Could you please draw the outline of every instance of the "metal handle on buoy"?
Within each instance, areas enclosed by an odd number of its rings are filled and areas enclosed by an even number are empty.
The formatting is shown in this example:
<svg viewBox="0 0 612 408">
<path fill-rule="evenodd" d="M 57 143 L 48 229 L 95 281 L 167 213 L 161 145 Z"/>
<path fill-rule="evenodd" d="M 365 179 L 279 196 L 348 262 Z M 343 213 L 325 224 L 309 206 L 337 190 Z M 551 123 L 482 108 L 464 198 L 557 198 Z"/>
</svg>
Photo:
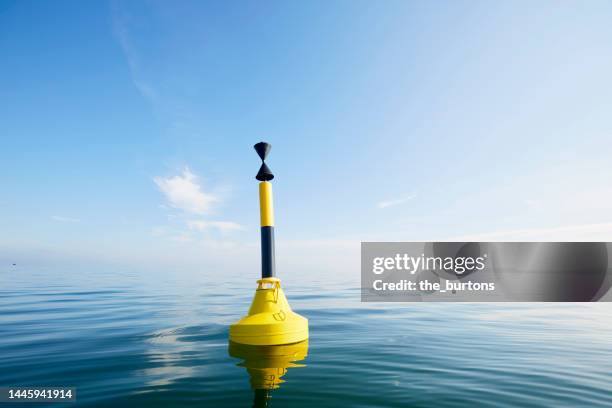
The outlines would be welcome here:
<svg viewBox="0 0 612 408">
<path fill-rule="evenodd" d="M 279 279 L 275 278 L 263 278 L 257 281 L 258 284 L 257 289 L 258 290 L 274 289 L 274 297 L 273 297 L 275 304 L 278 300 L 278 294 L 281 286 L 280 281 Z M 266 286 L 269 285 L 271 286 Z"/>
</svg>

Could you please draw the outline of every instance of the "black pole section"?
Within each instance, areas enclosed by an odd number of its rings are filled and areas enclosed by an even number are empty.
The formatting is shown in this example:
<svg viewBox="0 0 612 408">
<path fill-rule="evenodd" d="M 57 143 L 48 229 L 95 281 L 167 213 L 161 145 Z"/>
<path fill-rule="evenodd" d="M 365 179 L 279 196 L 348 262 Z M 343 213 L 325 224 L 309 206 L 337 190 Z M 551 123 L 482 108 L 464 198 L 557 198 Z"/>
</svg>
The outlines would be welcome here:
<svg viewBox="0 0 612 408">
<path fill-rule="evenodd" d="M 269 278 L 275 276 L 275 256 L 274 233 L 274 226 L 262 226 L 261 229 L 261 242 L 262 278 Z"/>
</svg>

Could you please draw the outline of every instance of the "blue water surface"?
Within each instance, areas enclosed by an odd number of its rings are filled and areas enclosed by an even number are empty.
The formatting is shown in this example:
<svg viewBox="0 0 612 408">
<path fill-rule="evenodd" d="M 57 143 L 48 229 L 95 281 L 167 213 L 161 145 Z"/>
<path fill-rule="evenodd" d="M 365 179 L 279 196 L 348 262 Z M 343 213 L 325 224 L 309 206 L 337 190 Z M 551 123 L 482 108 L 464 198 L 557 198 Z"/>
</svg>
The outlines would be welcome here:
<svg viewBox="0 0 612 408">
<path fill-rule="evenodd" d="M 304 279 L 285 282 L 285 291 L 294 309 L 310 319 L 310 336 L 307 358 L 280 374 L 279 387 L 268 392 L 264 403 L 272 407 L 612 407 L 612 307 L 608 304 L 501 303 L 497 304 L 439 304 L 433 303 L 373 304 L 360 302 L 358 271 L 353 279 L 334 279 L 333 272 L 323 279 Z M 228 326 L 247 311 L 254 289 L 256 276 L 228 280 L 216 274 L 173 271 L 169 273 L 119 269 L 80 270 L 19 266 L 1 267 L 0 282 L 0 386 L 64 386 L 77 388 L 77 403 L 57 403 L 50 406 L 95 407 L 251 407 L 256 400 L 249 371 L 243 361 L 228 355 Z"/>
</svg>

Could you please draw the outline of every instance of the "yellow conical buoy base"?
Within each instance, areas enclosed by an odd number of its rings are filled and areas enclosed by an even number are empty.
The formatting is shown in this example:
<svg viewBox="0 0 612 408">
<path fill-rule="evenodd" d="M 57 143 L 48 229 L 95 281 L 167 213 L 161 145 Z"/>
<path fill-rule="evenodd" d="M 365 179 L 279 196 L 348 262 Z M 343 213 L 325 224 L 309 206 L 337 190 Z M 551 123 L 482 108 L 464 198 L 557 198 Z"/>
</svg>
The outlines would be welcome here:
<svg viewBox="0 0 612 408">
<path fill-rule="evenodd" d="M 308 339 L 308 319 L 292 311 L 283 291 L 278 278 L 264 278 L 257 281 L 258 285 L 255 295 L 247 316 L 243 317 L 240 321 L 230 326 L 230 340 L 235 343 L 251 345 L 279 345 L 295 343 Z"/>
</svg>

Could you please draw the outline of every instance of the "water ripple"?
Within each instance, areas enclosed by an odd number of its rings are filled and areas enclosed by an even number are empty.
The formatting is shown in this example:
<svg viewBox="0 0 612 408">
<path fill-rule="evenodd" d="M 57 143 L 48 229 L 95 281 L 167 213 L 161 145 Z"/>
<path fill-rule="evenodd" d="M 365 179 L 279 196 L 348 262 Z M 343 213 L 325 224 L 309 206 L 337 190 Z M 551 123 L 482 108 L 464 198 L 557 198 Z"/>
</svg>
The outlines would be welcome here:
<svg viewBox="0 0 612 408">
<path fill-rule="evenodd" d="M 271 405 L 282 407 L 429 407 L 518 407 L 607 407 L 612 406 L 612 333 L 611 306 L 604 304 L 363 304 L 357 287 L 342 283 L 335 290 L 317 291 L 304 287 L 287 290 L 293 307 L 309 318 L 311 335 L 305 368 L 289 368 L 279 389 L 273 391 Z M 1 362 L 0 385 L 62 385 L 78 387 L 78 406 L 140 406 L 159 407 L 248 406 L 254 399 L 249 384 L 249 373 L 227 352 L 227 326 L 246 312 L 251 299 L 252 287 L 227 284 L 214 288 L 206 281 L 163 280 L 133 286 L 125 282 L 145 282 L 133 274 L 120 276 L 127 281 L 115 286 L 107 274 L 101 282 L 89 277 L 86 283 L 60 284 L 42 289 L 25 276 L 20 280 L 0 281 Z"/>
</svg>

